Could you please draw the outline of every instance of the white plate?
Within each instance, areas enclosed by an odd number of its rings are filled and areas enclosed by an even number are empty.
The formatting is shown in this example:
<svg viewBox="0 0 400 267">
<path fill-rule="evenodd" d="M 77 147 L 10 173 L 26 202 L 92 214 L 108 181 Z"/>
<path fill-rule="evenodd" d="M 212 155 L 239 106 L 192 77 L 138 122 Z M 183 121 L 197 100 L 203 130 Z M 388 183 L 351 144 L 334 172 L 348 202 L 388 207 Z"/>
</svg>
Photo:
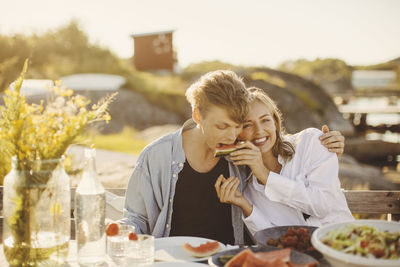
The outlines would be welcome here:
<svg viewBox="0 0 400 267">
<path fill-rule="evenodd" d="M 186 242 L 193 246 L 198 246 L 207 242 L 212 242 L 216 240 L 214 240 L 205 238 L 184 236 L 177 236 L 175 237 L 169 237 L 159 238 L 155 239 L 155 260 L 166 261 L 204 261 L 208 259 L 208 257 L 198 258 L 192 256 L 183 249 L 182 247 Z M 220 243 L 219 243 L 222 251 L 226 246 Z"/>
<path fill-rule="evenodd" d="M 207 266 L 206 264 L 190 262 L 156 262 L 149 266 L 150 267 L 175 267 L 179 266 L 186 267 L 196 267 Z"/>
</svg>

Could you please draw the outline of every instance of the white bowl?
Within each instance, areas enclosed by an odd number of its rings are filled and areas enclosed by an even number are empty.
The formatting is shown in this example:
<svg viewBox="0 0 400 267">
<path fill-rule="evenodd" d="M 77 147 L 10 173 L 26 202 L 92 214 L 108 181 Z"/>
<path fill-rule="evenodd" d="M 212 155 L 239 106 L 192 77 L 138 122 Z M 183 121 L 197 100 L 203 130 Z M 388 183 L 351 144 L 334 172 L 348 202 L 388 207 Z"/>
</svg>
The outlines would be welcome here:
<svg viewBox="0 0 400 267">
<path fill-rule="evenodd" d="M 329 231 L 335 230 L 343 227 L 350 224 L 357 225 L 365 225 L 374 227 L 382 231 L 396 232 L 400 231 L 400 222 L 391 222 L 380 220 L 356 220 L 356 221 L 341 223 L 329 224 L 321 227 L 314 231 L 311 240 L 312 244 L 317 250 L 323 254 L 325 259 L 334 266 L 351 267 L 361 266 L 388 267 L 400 267 L 400 259 L 395 260 L 381 259 L 371 259 L 360 256 L 348 254 L 334 249 L 324 244 L 321 240 Z"/>
</svg>

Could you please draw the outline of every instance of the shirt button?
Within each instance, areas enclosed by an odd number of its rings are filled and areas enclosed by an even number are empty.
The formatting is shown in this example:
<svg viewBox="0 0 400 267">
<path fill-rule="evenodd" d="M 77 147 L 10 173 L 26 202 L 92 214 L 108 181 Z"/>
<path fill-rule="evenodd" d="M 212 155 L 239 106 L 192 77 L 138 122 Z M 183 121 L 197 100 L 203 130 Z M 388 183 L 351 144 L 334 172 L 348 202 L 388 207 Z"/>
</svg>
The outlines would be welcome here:
<svg viewBox="0 0 400 267">
<path fill-rule="evenodd" d="M 171 199 L 170 197 L 169 202 L 172 203 L 172 198 Z"/>
<path fill-rule="evenodd" d="M 179 167 L 183 167 L 183 163 L 179 163 Z"/>
<path fill-rule="evenodd" d="M 177 175 L 175 173 L 172 175 L 175 179 Z"/>
<path fill-rule="evenodd" d="M 177 162 L 173 161 L 172 160 L 172 164 L 175 164 Z"/>
<path fill-rule="evenodd" d="M 166 228 L 169 228 L 171 226 L 168 224 L 166 224 Z"/>
</svg>

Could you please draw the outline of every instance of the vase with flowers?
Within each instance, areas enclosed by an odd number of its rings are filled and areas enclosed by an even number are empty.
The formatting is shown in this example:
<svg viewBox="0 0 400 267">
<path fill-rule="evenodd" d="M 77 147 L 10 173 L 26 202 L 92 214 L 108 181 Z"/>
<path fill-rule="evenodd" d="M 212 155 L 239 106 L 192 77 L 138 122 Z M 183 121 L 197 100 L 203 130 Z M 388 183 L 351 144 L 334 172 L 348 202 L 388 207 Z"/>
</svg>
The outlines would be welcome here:
<svg viewBox="0 0 400 267">
<path fill-rule="evenodd" d="M 65 153 L 68 147 L 82 132 L 87 125 L 93 122 L 103 120 L 107 122 L 110 118 L 107 109 L 115 94 L 105 98 L 88 109 L 89 101 L 84 97 L 76 94 L 70 89 L 63 88 L 60 82 L 56 82 L 52 89 L 52 97 L 45 106 L 43 101 L 39 104 L 29 104 L 20 92 L 28 64 L 26 60 L 22 73 L 14 83 L 13 87 L 6 90 L 3 97 L 5 105 L 0 107 L 0 153 L 2 168 L 10 163 L 11 169 L 4 179 L 3 214 L 3 247 L 5 256 L 10 266 L 55 266 L 63 264 L 67 258 L 70 233 L 70 197 L 69 178 L 64 169 L 63 163 Z"/>
</svg>

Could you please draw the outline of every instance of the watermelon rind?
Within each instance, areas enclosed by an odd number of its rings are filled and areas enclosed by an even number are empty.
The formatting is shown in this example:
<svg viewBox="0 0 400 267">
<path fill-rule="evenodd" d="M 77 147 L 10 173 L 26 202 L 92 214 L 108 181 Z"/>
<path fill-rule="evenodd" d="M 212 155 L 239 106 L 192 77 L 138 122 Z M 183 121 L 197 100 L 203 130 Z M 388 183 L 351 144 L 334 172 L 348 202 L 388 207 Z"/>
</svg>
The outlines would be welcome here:
<svg viewBox="0 0 400 267">
<path fill-rule="evenodd" d="M 232 148 L 220 150 L 217 149 L 215 153 L 214 157 L 219 157 L 226 156 L 235 151 L 236 150 L 238 149 L 235 147 L 233 148 Z"/>
<path fill-rule="evenodd" d="M 182 245 L 182 248 L 188 253 L 194 257 L 199 258 L 207 257 L 213 255 L 218 252 L 220 251 L 221 247 L 219 243 L 216 244 L 215 248 L 209 250 L 204 252 L 197 251 L 195 250 L 202 249 L 199 247 L 210 245 L 212 246 L 214 242 L 208 242 L 206 243 L 201 245 L 197 247 L 194 247 L 189 244 L 186 244 Z"/>
</svg>

